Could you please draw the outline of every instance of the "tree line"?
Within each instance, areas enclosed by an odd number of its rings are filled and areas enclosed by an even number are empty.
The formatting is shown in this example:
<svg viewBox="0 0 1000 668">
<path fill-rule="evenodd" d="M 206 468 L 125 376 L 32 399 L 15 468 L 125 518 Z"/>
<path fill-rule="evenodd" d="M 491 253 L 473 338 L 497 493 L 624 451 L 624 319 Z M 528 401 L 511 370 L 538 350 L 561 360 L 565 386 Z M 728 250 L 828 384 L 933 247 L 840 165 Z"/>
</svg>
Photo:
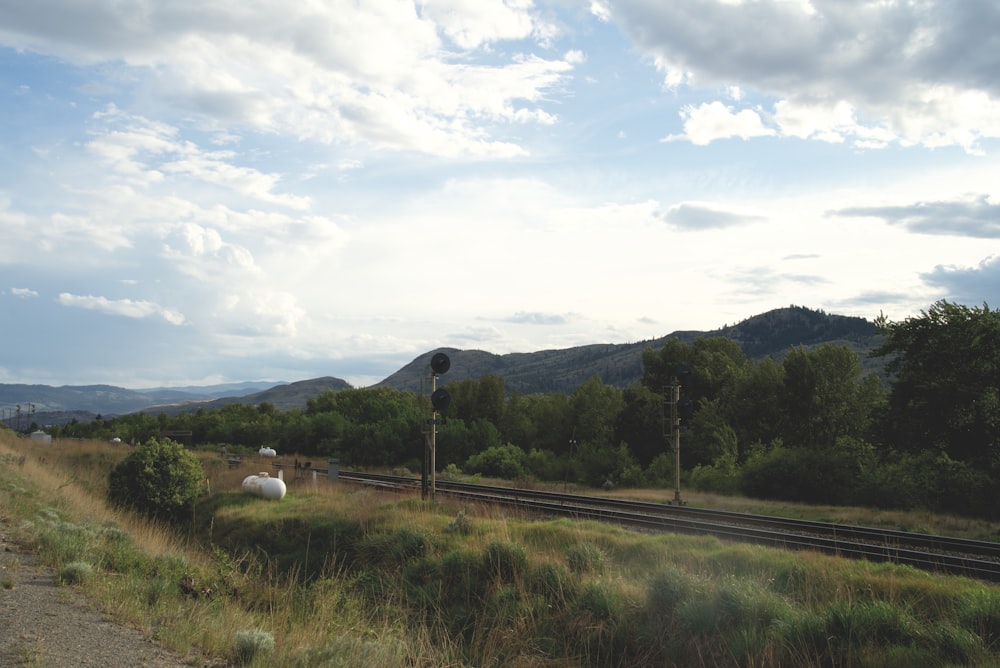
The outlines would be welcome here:
<svg viewBox="0 0 1000 668">
<path fill-rule="evenodd" d="M 991 501 L 1000 487 L 1000 315 L 997 311 L 939 301 L 917 316 L 894 322 L 882 316 L 875 321 L 885 339 L 871 354 L 885 361 L 883 374 L 863 370 L 858 354 L 839 344 L 791 348 L 782 359 L 750 360 L 733 340 L 708 336 L 688 343 L 672 338 L 661 348 L 644 351 L 642 381 L 622 390 L 594 376 L 570 393 L 508 393 L 500 376 L 490 375 L 445 384 L 452 399 L 437 428 L 437 465 L 446 472 L 531 479 L 595 486 L 673 486 L 674 458 L 669 406 L 679 367 L 690 369 L 681 384 L 681 395 L 694 408 L 681 433 L 681 474 L 686 488 L 793 501 L 943 511 L 992 518 L 1000 514 Z M 238 405 L 175 416 L 138 414 L 51 429 L 53 436 L 120 439 L 133 443 L 170 433 L 184 433 L 189 445 L 252 452 L 264 446 L 313 458 L 336 457 L 345 467 L 421 468 L 431 407 L 427 396 L 383 387 L 326 392 L 309 401 L 304 409 L 281 411 L 270 404 Z"/>
</svg>

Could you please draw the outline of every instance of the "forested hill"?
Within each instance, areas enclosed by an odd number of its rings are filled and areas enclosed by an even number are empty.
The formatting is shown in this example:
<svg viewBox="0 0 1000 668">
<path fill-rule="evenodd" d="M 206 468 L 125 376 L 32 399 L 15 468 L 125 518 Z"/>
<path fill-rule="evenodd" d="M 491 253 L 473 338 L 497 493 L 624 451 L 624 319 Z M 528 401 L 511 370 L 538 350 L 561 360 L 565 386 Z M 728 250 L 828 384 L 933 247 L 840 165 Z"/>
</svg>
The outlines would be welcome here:
<svg viewBox="0 0 1000 668">
<path fill-rule="evenodd" d="M 643 350 L 660 348 L 672 337 L 688 343 L 698 338 L 720 336 L 735 340 L 751 359 L 782 358 L 789 348 L 830 343 L 845 345 L 859 353 L 863 365 L 873 368 L 881 361 L 868 361 L 868 353 L 881 339 L 873 322 L 861 318 L 832 315 L 799 306 L 774 310 L 713 331 L 679 331 L 654 340 L 625 344 L 598 344 L 555 350 L 500 355 L 478 350 L 441 349 L 451 358 L 451 370 L 439 379 L 440 384 L 492 374 L 503 378 L 508 391 L 527 393 L 570 392 L 595 375 L 607 384 L 625 388 L 641 379 Z M 216 409 L 232 403 L 253 404 L 267 402 L 282 410 L 305 407 L 307 401 L 326 391 L 339 391 L 350 387 L 345 381 L 330 376 L 275 386 L 251 393 L 228 387 L 213 396 L 198 395 L 196 387 L 170 390 L 130 390 L 107 386 L 64 387 L 0 385 L 0 407 L 33 402 L 39 424 L 54 424 L 82 417 L 67 411 L 86 411 L 110 416 L 139 411 L 173 414 Z M 429 390 L 429 361 L 436 350 L 426 352 L 376 385 L 423 393 Z M 12 408 L 4 416 L 12 427 L 15 423 Z M 23 415 L 24 424 L 30 424 L 35 416 Z"/>
<path fill-rule="evenodd" d="M 770 311 L 712 331 L 679 331 L 658 339 L 626 344 L 599 344 L 556 350 L 499 355 L 478 350 L 461 350 L 446 348 L 427 352 L 378 384 L 403 390 L 424 391 L 428 390 L 430 361 L 434 353 L 441 351 L 449 355 L 452 364 L 449 372 L 438 380 L 440 384 L 492 374 L 503 378 L 507 390 L 523 393 L 548 392 L 570 392 L 596 374 L 606 384 L 625 388 L 642 377 L 642 355 L 644 350 L 661 348 L 668 339 L 676 338 L 687 343 L 699 338 L 722 336 L 736 341 L 750 358 L 757 360 L 769 357 L 780 360 L 788 349 L 799 346 L 812 347 L 827 343 L 847 346 L 859 354 L 863 366 L 872 367 L 879 363 L 868 361 L 868 354 L 881 340 L 874 323 L 863 318 L 833 315 L 803 307 L 791 306 Z"/>
</svg>

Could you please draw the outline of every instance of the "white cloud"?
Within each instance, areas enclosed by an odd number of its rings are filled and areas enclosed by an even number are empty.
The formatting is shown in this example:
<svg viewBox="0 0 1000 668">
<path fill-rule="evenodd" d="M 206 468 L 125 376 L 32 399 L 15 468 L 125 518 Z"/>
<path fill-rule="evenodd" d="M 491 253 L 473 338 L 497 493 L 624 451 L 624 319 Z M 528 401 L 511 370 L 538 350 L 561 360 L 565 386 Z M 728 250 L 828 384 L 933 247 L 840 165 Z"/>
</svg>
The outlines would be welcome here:
<svg viewBox="0 0 1000 668">
<path fill-rule="evenodd" d="M 366 143 L 378 147 L 422 151 L 436 155 L 509 156 L 525 154 L 524 149 L 494 138 L 468 120 L 470 116 L 485 116 L 499 122 L 549 121 L 553 112 L 523 107 L 537 102 L 571 70 L 571 62 L 515 52 L 479 52 L 484 46 L 532 39 L 547 45 L 560 31 L 528 2 L 517 0 L 434 0 L 417 7 L 409 0 L 384 0 L 360 4 L 347 0 L 291 7 L 281 2 L 259 2 L 251 9 L 223 0 L 161 4 L 143 9 L 100 0 L 68 7 L 58 0 L 41 0 L 23 11 L 0 10 L 0 43 L 26 50 L 47 53 L 81 64 L 99 63 L 155 105 L 174 107 L 176 117 L 195 116 L 208 129 L 226 124 L 334 144 Z M 94 146 L 127 169 L 130 154 L 119 146 Z M 446 49 L 440 36 L 447 36 L 454 48 Z"/>
<path fill-rule="evenodd" d="M 719 102 L 713 102 L 696 106 L 687 106 L 680 112 L 684 122 L 684 133 L 680 135 L 669 135 L 662 140 L 668 142 L 682 140 L 687 140 L 697 145 L 706 145 L 715 140 L 736 137 L 744 139 L 774 135 L 776 131 L 765 126 L 757 111 L 746 109 L 737 111 Z"/>
<path fill-rule="evenodd" d="M 608 4 L 600 0 L 592 0 L 590 4 L 590 13 L 603 22 L 609 22 L 611 19 L 611 10 Z"/>
<path fill-rule="evenodd" d="M 88 149 L 117 174 L 136 186 L 147 187 L 161 182 L 169 175 L 175 175 L 224 188 L 246 197 L 299 210 L 309 209 L 309 198 L 276 192 L 282 176 L 274 173 L 267 174 L 250 167 L 232 164 L 236 154 L 231 151 L 205 151 L 192 142 L 179 139 L 179 129 L 160 122 L 152 122 L 142 117 L 126 114 L 112 105 L 94 116 L 101 123 L 93 129 L 94 137 L 88 144 Z"/>
<path fill-rule="evenodd" d="M 536 32 L 535 24 L 542 21 L 534 14 L 532 0 L 421 0 L 421 16 L 432 20 L 439 25 L 442 32 L 455 44 L 463 50 L 472 50 L 498 41 L 526 39 Z M 542 25 L 538 28 L 545 34 L 550 34 L 552 29 Z"/>
<path fill-rule="evenodd" d="M 157 316 L 161 318 L 172 325 L 182 325 L 185 321 L 183 314 L 155 303 L 142 300 L 135 301 L 127 299 L 111 300 L 104 297 L 89 295 L 74 295 L 70 293 L 59 293 L 58 302 L 65 306 L 94 310 L 106 314 L 138 319 L 142 319 Z"/>
</svg>

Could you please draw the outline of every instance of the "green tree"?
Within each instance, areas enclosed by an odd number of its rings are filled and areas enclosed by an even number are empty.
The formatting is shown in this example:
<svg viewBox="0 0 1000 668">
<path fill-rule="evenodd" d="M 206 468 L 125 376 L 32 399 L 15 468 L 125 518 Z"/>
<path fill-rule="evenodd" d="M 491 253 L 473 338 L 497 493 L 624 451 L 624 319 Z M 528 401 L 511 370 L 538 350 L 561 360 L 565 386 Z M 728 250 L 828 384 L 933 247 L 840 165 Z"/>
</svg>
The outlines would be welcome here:
<svg viewBox="0 0 1000 668">
<path fill-rule="evenodd" d="M 624 406 L 621 389 L 604 384 L 596 374 L 578 387 L 569 398 L 569 403 L 574 435 L 577 441 L 592 443 L 600 447 L 611 446 L 614 434 L 614 427 Z"/>
<path fill-rule="evenodd" d="M 204 474 L 200 461 L 180 444 L 169 439 L 153 438 L 138 446 L 118 465 L 109 474 L 109 500 L 117 506 L 128 507 L 147 516 L 162 519 L 177 519 L 192 506 L 201 492 Z"/>
<path fill-rule="evenodd" d="M 662 394 L 638 383 L 622 391 L 623 405 L 615 426 L 615 442 L 625 442 L 633 454 L 643 466 L 649 466 L 656 457 L 671 447 L 668 443 L 669 426 L 665 424 L 665 407 Z"/>
<path fill-rule="evenodd" d="M 476 379 L 466 379 L 448 383 L 446 387 L 451 397 L 451 404 L 447 412 L 449 417 L 455 417 L 463 420 L 469 424 L 478 419 L 485 419 L 497 426 L 501 424 L 505 409 L 506 393 L 504 381 L 501 377 L 494 375 L 486 375 Z"/>
<path fill-rule="evenodd" d="M 928 449 L 947 454 L 952 459 L 995 471 L 1000 469 L 1000 313 L 985 305 L 981 308 L 963 306 L 942 300 L 917 316 L 895 323 L 882 318 L 877 322 L 887 338 L 874 354 L 888 358 L 887 369 L 894 374 L 885 415 L 881 425 L 882 438 L 899 450 L 916 451 Z"/>
<path fill-rule="evenodd" d="M 562 454 L 570 451 L 573 429 L 568 397 L 563 393 L 534 393 L 525 395 L 515 394 L 509 399 L 501 429 L 501 434 L 504 441 L 529 449 L 549 450 L 557 454 Z"/>
<path fill-rule="evenodd" d="M 500 433 L 493 423 L 483 418 L 473 420 L 469 425 L 461 419 L 449 419 L 438 428 L 436 442 L 436 465 L 440 470 L 449 464 L 460 465 L 467 461 L 470 457 L 491 447 L 498 447 L 502 443 Z"/>
<path fill-rule="evenodd" d="M 794 447 L 831 447 L 841 436 L 862 437 L 867 433 L 871 413 L 880 395 L 877 376 L 864 376 L 857 354 L 844 346 L 826 344 L 812 350 L 801 347 L 791 349 L 783 361 L 784 379 L 780 402 L 784 415 L 782 435 L 785 444 Z"/>
<path fill-rule="evenodd" d="M 736 378 L 731 390 L 724 399 L 721 406 L 728 422 L 734 430 L 738 447 L 738 459 L 743 462 L 753 444 L 767 444 L 781 437 L 785 415 L 782 403 L 784 383 L 784 367 L 769 357 L 756 364 L 748 365 L 743 373 Z"/>
<path fill-rule="evenodd" d="M 740 371 L 749 361 L 737 342 L 724 337 L 698 338 L 688 345 L 677 339 L 670 339 L 659 351 L 647 350 L 643 353 L 644 372 L 642 383 L 654 391 L 663 392 L 665 388 L 673 384 L 679 366 L 687 366 L 690 370 L 690 376 L 684 380 L 684 394 L 696 402 L 702 398 L 717 400 L 726 388 L 738 378 Z"/>
</svg>

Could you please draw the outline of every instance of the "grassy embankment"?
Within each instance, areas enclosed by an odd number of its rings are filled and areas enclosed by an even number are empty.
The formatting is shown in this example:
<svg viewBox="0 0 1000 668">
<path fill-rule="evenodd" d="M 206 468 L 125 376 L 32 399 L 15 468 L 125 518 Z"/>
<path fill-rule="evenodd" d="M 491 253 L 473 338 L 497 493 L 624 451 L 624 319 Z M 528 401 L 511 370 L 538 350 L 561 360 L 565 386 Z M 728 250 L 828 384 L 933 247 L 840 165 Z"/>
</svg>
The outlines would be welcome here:
<svg viewBox="0 0 1000 668">
<path fill-rule="evenodd" d="M 277 503 L 242 495 L 240 481 L 260 466 L 256 461 L 231 471 L 212 453 L 203 458 L 211 492 L 200 502 L 190 523 L 179 532 L 110 510 L 104 502 L 107 471 L 126 454 L 123 448 L 100 443 L 58 442 L 46 447 L 0 432 L 0 519 L 64 579 L 89 592 L 112 617 L 140 627 L 199 666 L 222 660 L 257 666 L 577 666 L 895 666 L 1000 665 L 1000 587 L 953 577 L 937 577 L 910 569 L 724 543 L 711 538 L 640 534 L 590 522 L 533 521 L 486 508 L 457 506 L 441 498 L 437 504 L 350 486 L 290 481 L 288 497 Z M 935 532 L 934 517 L 879 516 L 879 522 Z M 992 526 L 949 518 L 957 533 L 984 536 Z M 765 512 L 803 515 L 805 510 L 771 506 Z M 821 514 L 844 514 L 836 509 L 818 509 Z"/>
</svg>

